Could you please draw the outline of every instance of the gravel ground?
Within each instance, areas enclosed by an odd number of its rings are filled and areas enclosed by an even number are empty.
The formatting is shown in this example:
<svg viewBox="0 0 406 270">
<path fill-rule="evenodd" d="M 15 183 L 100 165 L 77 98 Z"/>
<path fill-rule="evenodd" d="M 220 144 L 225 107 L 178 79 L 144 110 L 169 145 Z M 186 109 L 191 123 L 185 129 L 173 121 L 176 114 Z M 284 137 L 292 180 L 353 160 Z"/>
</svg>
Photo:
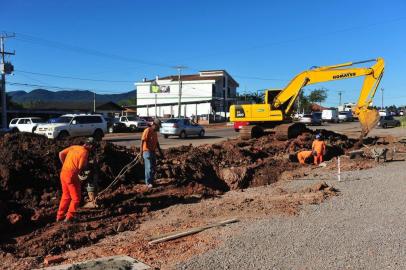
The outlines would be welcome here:
<svg viewBox="0 0 406 270">
<path fill-rule="evenodd" d="M 232 225 L 238 234 L 230 238 L 225 239 L 221 246 L 204 254 L 194 257 L 182 265 L 178 265 L 176 269 L 384 269 L 406 269 L 406 221 L 405 212 L 406 198 L 405 194 L 406 186 L 406 174 L 404 173 L 406 161 L 388 163 L 370 170 L 347 172 L 343 173 L 342 182 L 326 181 L 341 190 L 340 196 L 331 199 L 320 205 L 308 205 L 295 217 L 275 217 L 268 219 L 243 223 Z M 288 185 L 293 189 L 305 184 L 309 184 L 309 181 L 294 181 Z M 332 175 L 323 177 L 334 179 Z"/>
</svg>

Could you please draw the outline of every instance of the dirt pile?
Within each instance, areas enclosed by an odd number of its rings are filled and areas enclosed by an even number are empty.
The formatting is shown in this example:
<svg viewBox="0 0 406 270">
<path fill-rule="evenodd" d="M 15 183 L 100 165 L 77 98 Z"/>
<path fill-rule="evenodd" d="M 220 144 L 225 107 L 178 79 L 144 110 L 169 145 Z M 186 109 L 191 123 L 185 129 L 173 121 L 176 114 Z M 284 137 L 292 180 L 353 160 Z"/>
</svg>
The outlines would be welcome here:
<svg viewBox="0 0 406 270">
<path fill-rule="evenodd" d="M 48 217 L 53 216 L 60 197 L 60 188 L 59 175 L 61 166 L 58 155 L 59 151 L 73 144 L 83 144 L 84 138 L 78 138 L 62 141 L 50 140 L 44 137 L 30 134 L 19 133 L 17 134 L 6 134 L 0 140 L 0 228 L 5 229 L 9 224 L 14 225 L 14 230 L 19 229 L 17 225 L 21 225 L 29 223 L 44 223 L 48 222 Z M 126 149 L 117 147 L 103 142 L 97 147 L 94 157 L 100 166 L 100 181 L 103 186 L 109 183 L 114 175 L 121 169 L 122 164 L 128 163 L 132 157 L 132 153 Z"/>
<path fill-rule="evenodd" d="M 141 165 L 137 166 L 110 191 L 103 194 L 99 201 L 101 208 L 93 211 L 83 210 L 79 216 L 79 224 L 69 226 L 53 223 L 60 198 L 59 174 L 61 166 L 57 153 L 69 145 L 83 143 L 83 139 L 79 138 L 61 141 L 49 140 L 43 137 L 29 134 L 8 134 L 0 138 L 0 206 L 0 249 L 20 257 L 37 255 L 56 254 L 85 245 L 91 244 L 106 236 L 125 230 L 135 230 L 150 211 L 162 209 L 175 204 L 196 202 L 203 198 L 217 195 L 229 190 L 269 184 L 277 181 L 283 172 L 296 169 L 299 165 L 288 160 L 288 155 L 303 149 L 309 149 L 314 138 L 314 133 L 305 133 L 297 138 L 286 141 L 277 141 L 272 134 L 255 140 L 243 141 L 236 139 L 213 145 L 205 145 L 197 147 L 185 146 L 164 150 L 165 158 L 158 161 L 157 176 L 157 187 L 149 190 L 142 184 L 143 170 Z M 100 188 L 106 187 L 123 166 L 132 160 L 137 149 L 131 150 L 103 142 L 96 149 L 92 158 L 99 169 Z M 325 138 L 332 144 L 328 150 L 331 156 L 335 156 L 355 144 L 344 136 L 321 130 L 325 133 Z M 86 196 L 85 189 L 82 197 Z"/>
</svg>

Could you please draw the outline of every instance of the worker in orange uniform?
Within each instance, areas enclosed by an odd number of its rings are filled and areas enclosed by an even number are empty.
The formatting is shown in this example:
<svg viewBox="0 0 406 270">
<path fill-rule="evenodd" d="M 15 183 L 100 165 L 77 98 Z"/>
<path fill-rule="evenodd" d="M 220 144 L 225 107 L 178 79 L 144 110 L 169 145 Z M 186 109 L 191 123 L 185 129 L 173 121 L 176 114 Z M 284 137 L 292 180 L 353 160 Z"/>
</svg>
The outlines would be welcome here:
<svg viewBox="0 0 406 270">
<path fill-rule="evenodd" d="M 157 132 L 161 126 L 161 122 L 159 119 L 155 119 L 150 127 L 144 130 L 141 139 L 141 143 L 140 147 L 142 158 L 143 156 L 145 171 L 145 183 L 149 189 L 153 187 L 154 178 L 156 163 L 156 157 L 155 153 L 157 149 L 163 158 L 163 154 L 158 141 Z"/>
<path fill-rule="evenodd" d="M 309 151 L 311 150 L 307 151 L 300 151 L 297 155 L 297 156 L 299 163 L 303 165 L 306 164 L 306 160 L 307 160 L 312 157 L 313 153 L 313 151 Z"/>
<path fill-rule="evenodd" d="M 312 146 L 312 150 L 314 153 L 314 164 L 317 165 L 318 165 L 323 162 L 323 155 L 325 155 L 326 149 L 326 145 L 322 138 L 320 134 L 317 134 L 316 136 L 316 140 L 313 141 Z"/>
<path fill-rule="evenodd" d="M 62 164 L 63 164 L 60 177 L 62 188 L 62 196 L 57 214 L 57 221 L 62 221 L 69 222 L 74 221 L 74 217 L 80 203 L 81 197 L 81 186 L 79 178 L 79 175 L 86 167 L 88 160 L 89 153 L 93 147 L 94 143 L 94 139 L 89 137 L 83 146 L 77 145 L 70 146 L 59 153 L 59 157 Z"/>
</svg>

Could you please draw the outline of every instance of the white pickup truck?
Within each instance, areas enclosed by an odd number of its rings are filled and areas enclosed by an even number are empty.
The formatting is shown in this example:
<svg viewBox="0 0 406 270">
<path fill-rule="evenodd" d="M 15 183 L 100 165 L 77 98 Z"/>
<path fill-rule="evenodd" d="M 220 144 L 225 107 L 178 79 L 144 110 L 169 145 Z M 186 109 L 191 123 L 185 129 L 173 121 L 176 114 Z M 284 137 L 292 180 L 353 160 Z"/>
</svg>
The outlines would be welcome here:
<svg viewBox="0 0 406 270">
<path fill-rule="evenodd" d="M 25 118 L 15 118 L 10 121 L 9 127 L 12 131 L 13 132 L 28 132 L 33 133 L 36 129 L 38 125 L 45 122 L 44 120 L 38 117 L 27 117 Z"/>
<path fill-rule="evenodd" d="M 119 120 L 122 124 L 123 123 L 129 128 L 134 131 L 141 130 L 143 130 L 148 127 L 148 123 L 143 119 L 132 116 L 121 116 Z"/>
</svg>

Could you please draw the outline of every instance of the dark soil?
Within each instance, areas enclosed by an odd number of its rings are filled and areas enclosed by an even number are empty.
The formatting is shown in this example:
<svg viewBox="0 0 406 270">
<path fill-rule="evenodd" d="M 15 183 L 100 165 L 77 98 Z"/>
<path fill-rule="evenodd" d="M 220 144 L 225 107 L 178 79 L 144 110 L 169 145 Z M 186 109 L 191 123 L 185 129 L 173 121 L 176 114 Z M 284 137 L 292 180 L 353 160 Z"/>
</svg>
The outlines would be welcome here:
<svg viewBox="0 0 406 270">
<path fill-rule="evenodd" d="M 161 209 L 178 203 L 193 203 L 205 198 L 219 195 L 231 189 L 241 189 L 254 186 L 266 185 L 277 181 L 282 172 L 296 169 L 300 165 L 289 161 L 288 156 L 300 150 L 309 149 L 314 138 L 314 134 L 309 132 L 287 141 L 277 141 L 272 134 L 250 141 L 231 140 L 218 144 L 195 147 L 185 146 L 164 150 L 165 159 L 158 160 L 156 187 L 148 190 L 142 183 L 143 175 L 143 167 L 139 164 L 134 168 L 109 191 L 103 194 L 98 201 L 100 208 L 91 210 L 81 210 L 76 224 L 54 223 L 55 216 L 61 194 L 59 175 L 61 165 L 58 158 L 59 151 L 73 144 L 83 144 L 83 138 L 70 139 L 60 141 L 30 134 L 7 134 L 0 138 L 0 253 L 10 253 L 19 258 L 30 256 L 44 256 L 48 254 L 58 254 L 68 250 L 91 244 L 106 236 L 126 230 L 135 230 L 150 211 Z M 123 166 L 135 158 L 134 151 L 108 143 L 102 142 L 95 150 L 91 157 L 97 165 L 99 177 L 99 187 L 104 188 L 111 182 Z M 342 135 L 321 130 L 329 144 L 327 159 L 334 157 L 354 147 L 355 142 Z M 85 188 L 82 196 L 86 197 Z"/>
</svg>

